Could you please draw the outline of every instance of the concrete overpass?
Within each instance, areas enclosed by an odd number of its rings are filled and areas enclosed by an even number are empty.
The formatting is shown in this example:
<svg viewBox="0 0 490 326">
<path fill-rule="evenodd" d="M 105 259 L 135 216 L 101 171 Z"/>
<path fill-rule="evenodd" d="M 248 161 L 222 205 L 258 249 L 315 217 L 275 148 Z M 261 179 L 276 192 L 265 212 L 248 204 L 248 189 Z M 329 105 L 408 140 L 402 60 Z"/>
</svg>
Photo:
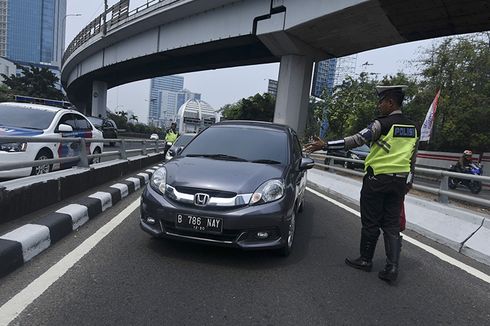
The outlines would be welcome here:
<svg viewBox="0 0 490 326">
<path fill-rule="evenodd" d="M 148 5 L 129 11 L 129 0 L 122 0 L 89 24 L 70 44 L 65 55 L 62 70 L 62 82 L 70 99 L 80 110 L 93 115 L 105 114 L 107 89 L 130 82 L 165 75 L 237 66 L 280 61 L 279 84 L 274 121 L 291 125 L 301 134 L 305 126 L 312 67 L 313 62 L 395 44 L 449 35 L 490 30 L 490 2 L 486 0 L 414 0 L 409 2 L 400 0 L 152 0 Z"/>
</svg>

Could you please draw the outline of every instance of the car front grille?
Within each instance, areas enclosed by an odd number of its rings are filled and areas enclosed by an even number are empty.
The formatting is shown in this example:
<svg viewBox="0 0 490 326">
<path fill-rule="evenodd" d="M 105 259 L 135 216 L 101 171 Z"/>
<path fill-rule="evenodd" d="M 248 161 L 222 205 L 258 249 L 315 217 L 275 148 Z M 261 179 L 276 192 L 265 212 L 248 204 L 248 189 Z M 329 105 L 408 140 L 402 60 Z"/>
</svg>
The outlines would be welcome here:
<svg viewBox="0 0 490 326">
<path fill-rule="evenodd" d="M 237 193 L 225 191 L 216 190 L 208 189 L 204 189 L 189 187 L 180 186 L 176 186 L 177 191 L 188 194 L 194 195 L 197 193 L 205 193 L 212 197 L 227 198 L 231 198 L 236 197 Z"/>
</svg>

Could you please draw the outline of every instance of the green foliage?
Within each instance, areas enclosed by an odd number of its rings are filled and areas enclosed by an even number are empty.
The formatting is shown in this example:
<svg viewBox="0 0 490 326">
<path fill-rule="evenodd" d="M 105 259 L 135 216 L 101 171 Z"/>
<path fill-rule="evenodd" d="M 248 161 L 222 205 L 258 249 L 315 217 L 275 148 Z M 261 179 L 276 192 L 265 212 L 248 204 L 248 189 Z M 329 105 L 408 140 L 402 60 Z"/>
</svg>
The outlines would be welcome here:
<svg viewBox="0 0 490 326">
<path fill-rule="evenodd" d="M 490 144 L 490 33 L 468 36 L 447 38 L 426 51 L 417 62 L 421 71 L 419 79 L 402 73 L 391 76 L 385 76 L 380 80 L 363 73 L 354 78 L 347 78 L 342 84 L 335 87 L 332 94 L 322 94 L 322 101 L 314 109 L 314 119 L 320 121 L 326 113 L 330 125 L 327 139 L 337 139 L 356 133 L 367 125 L 378 113 L 375 86 L 381 84 L 386 85 L 403 84 L 408 85 L 403 110 L 405 114 L 421 126 L 438 89 L 441 91 L 432 137 L 429 144 L 421 144 L 421 148 L 425 149 L 445 151 L 461 151 L 468 148 L 478 152 L 489 151 Z"/>
<path fill-rule="evenodd" d="M 258 94 L 247 98 L 242 99 L 236 103 L 232 104 L 228 104 L 223 107 L 223 117 L 228 120 L 245 120 L 266 121 L 271 122 L 273 121 L 275 104 L 275 97 L 268 93 Z"/>
<path fill-rule="evenodd" d="M 118 111 L 115 113 L 108 111 L 107 116 L 115 122 L 119 129 L 123 129 L 127 131 L 136 133 L 150 135 L 148 134 L 156 133 L 162 136 L 164 133 L 164 129 L 153 126 L 151 126 L 141 123 L 128 123 L 128 113 L 124 111 Z M 137 116 L 132 115 L 131 119 L 137 121 Z"/>
<path fill-rule="evenodd" d="M 59 100 L 63 100 L 64 96 L 62 92 L 54 86 L 59 82 L 58 76 L 57 78 L 49 69 L 31 66 L 29 67 L 21 67 L 22 72 L 20 76 L 13 75 L 9 76 L 1 74 L 4 79 L 3 83 L 10 89 L 10 93 L 16 95 L 20 95 Z"/>
<path fill-rule="evenodd" d="M 0 84 L 0 102 L 4 102 L 13 101 L 14 97 L 14 95 L 10 89 L 5 85 L 4 84 Z"/>
</svg>

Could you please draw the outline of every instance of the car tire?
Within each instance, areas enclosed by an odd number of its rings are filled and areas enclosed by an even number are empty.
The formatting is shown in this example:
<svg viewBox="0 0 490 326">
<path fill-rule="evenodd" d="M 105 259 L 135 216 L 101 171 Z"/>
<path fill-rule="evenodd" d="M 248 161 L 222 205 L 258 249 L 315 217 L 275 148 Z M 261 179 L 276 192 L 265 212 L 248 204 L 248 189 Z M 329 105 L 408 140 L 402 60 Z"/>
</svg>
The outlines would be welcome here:
<svg viewBox="0 0 490 326">
<path fill-rule="evenodd" d="M 109 142 L 109 146 L 114 147 L 116 144 L 116 142 Z"/>
<path fill-rule="evenodd" d="M 39 175 L 48 173 L 52 171 L 52 164 L 45 164 L 40 166 L 32 167 L 31 174 L 32 175 Z M 53 159 L 53 154 L 47 149 L 41 149 L 38 153 L 35 158 L 36 161 L 39 160 Z"/>
<path fill-rule="evenodd" d="M 281 248 L 278 250 L 278 254 L 283 257 L 285 257 L 289 256 L 292 251 L 294 243 L 294 239 L 296 228 L 296 211 L 294 208 L 289 225 L 287 242 L 286 242 L 285 246 Z"/>
<path fill-rule="evenodd" d="M 101 158 L 99 157 L 95 157 L 90 160 L 90 164 L 94 164 L 99 163 L 101 162 Z M 101 154 L 101 149 L 98 147 L 96 147 L 93 152 L 92 154 Z"/>
</svg>

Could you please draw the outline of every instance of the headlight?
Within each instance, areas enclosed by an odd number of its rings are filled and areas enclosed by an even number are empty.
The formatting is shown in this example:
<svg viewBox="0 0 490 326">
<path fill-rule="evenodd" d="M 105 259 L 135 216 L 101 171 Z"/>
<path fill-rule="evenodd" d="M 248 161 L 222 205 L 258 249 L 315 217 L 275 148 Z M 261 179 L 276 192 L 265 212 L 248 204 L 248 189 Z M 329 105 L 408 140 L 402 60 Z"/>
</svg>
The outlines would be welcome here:
<svg viewBox="0 0 490 326">
<path fill-rule="evenodd" d="M 0 151 L 13 152 L 25 152 L 27 148 L 27 143 L 3 143 L 1 144 L 0 145 Z"/>
<path fill-rule="evenodd" d="M 273 179 L 265 182 L 254 192 L 251 198 L 250 203 L 252 205 L 256 204 L 260 204 L 274 201 L 279 199 L 283 197 L 284 193 L 284 185 L 282 181 L 277 179 Z"/>
<path fill-rule="evenodd" d="M 161 168 L 157 170 L 156 170 L 152 176 L 150 181 L 150 185 L 153 189 L 161 194 L 165 194 L 166 182 L 166 170 L 165 168 Z"/>
<path fill-rule="evenodd" d="M 355 159 L 360 160 L 359 156 L 353 153 L 351 155 L 352 160 L 353 159 Z"/>
</svg>

